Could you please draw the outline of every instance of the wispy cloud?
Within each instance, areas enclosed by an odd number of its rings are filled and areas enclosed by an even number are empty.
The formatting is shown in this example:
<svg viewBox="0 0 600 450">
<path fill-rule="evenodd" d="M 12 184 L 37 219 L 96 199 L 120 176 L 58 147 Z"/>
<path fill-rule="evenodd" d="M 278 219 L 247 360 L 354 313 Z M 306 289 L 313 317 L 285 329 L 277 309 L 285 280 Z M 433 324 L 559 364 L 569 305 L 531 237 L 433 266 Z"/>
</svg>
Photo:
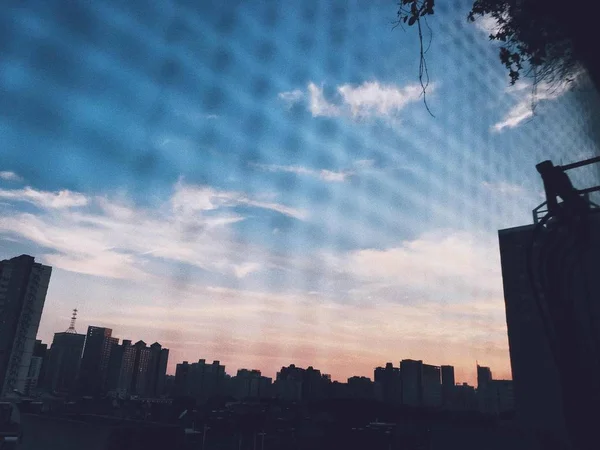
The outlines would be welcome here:
<svg viewBox="0 0 600 450">
<path fill-rule="evenodd" d="M 0 171 L 0 179 L 7 181 L 21 181 L 24 179 L 14 172 L 10 171 Z"/>
<path fill-rule="evenodd" d="M 286 104 L 288 108 L 292 106 L 304 98 L 304 92 L 299 89 L 296 89 L 291 91 L 281 92 L 278 94 L 278 98 Z"/>
<path fill-rule="evenodd" d="M 366 82 L 361 85 L 357 86 L 346 84 L 338 87 L 338 91 L 342 97 L 343 101 L 349 107 L 353 117 L 387 117 L 398 113 L 406 106 L 410 103 L 419 101 L 422 94 L 422 88 L 417 85 L 411 85 L 400 88 L 393 85 L 386 85 L 375 82 Z"/>
<path fill-rule="evenodd" d="M 384 84 L 377 81 L 369 81 L 358 85 L 348 84 L 341 84 L 336 87 L 336 97 L 333 102 L 325 97 L 323 86 L 312 82 L 308 84 L 306 92 L 297 89 L 292 91 L 279 93 L 279 97 L 289 105 L 306 99 L 308 109 L 314 117 L 332 117 L 343 116 L 355 119 L 368 118 L 390 118 L 395 117 L 409 104 L 420 100 L 422 93 L 422 87 L 413 84 L 402 87 L 392 84 Z M 434 89 L 433 84 L 430 89 Z"/>
<path fill-rule="evenodd" d="M 502 181 L 493 183 L 485 181 L 481 183 L 483 187 L 490 191 L 497 193 L 512 195 L 522 195 L 526 193 L 526 190 L 522 186 Z"/>
<path fill-rule="evenodd" d="M 256 167 L 268 172 L 291 173 L 298 175 L 314 177 L 327 182 L 343 182 L 349 177 L 355 173 L 349 170 L 347 171 L 335 171 L 323 169 L 320 170 L 308 168 L 303 166 L 298 166 L 266 164 L 252 164 Z"/>
<path fill-rule="evenodd" d="M 537 107 L 544 101 L 558 99 L 571 89 L 572 84 L 567 82 L 554 83 L 550 84 L 545 82 L 539 83 L 534 93 L 531 82 L 520 82 L 507 89 L 506 93 L 514 97 L 516 102 L 503 118 L 503 119 L 492 126 L 493 132 L 499 132 L 507 128 L 514 128 L 534 116 L 534 106 Z"/>
<path fill-rule="evenodd" d="M 291 207 L 264 199 L 258 199 L 250 197 L 244 193 L 232 191 L 222 191 L 206 186 L 189 185 L 179 182 L 177 185 L 176 190 L 171 200 L 172 205 L 176 210 L 183 211 L 187 213 L 199 211 L 215 210 L 219 208 L 241 206 L 247 206 L 274 211 L 299 220 L 306 220 L 308 217 L 308 212 L 304 210 Z"/>
<path fill-rule="evenodd" d="M 36 213 L 25 213 L 14 210 L 0 216 L 0 232 L 32 242 L 47 250 L 43 256 L 46 262 L 66 270 L 113 278 L 141 279 L 147 276 L 146 267 L 149 256 L 166 261 L 186 263 L 205 270 L 244 277 L 260 269 L 265 262 L 259 249 L 252 250 L 252 246 L 239 240 L 229 225 L 245 219 L 231 208 L 238 206 L 248 206 L 273 211 L 298 219 L 307 217 L 306 212 L 266 199 L 254 198 L 239 192 L 217 190 L 209 187 L 186 184 L 180 181 L 176 185 L 169 201 L 152 209 L 139 208 L 107 197 L 87 197 L 82 194 L 65 191 L 57 193 L 38 191 L 32 188 L 0 191 L 0 197 L 14 202 L 25 201 L 33 203 L 41 209 Z M 250 253 L 258 255 L 252 260 Z"/>
<path fill-rule="evenodd" d="M 338 106 L 329 102 L 324 96 L 323 88 L 318 86 L 314 83 L 310 82 L 308 86 L 309 106 L 309 110 L 314 117 L 322 116 L 333 117 L 341 115 L 342 109 Z"/>
<path fill-rule="evenodd" d="M 43 208 L 50 208 L 57 209 L 84 206 L 87 204 L 88 200 L 84 195 L 67 190 L 63 190 L 56 192 L 39 191 L 29 187 L 23 189 L 13 190 L 6 190 L 0 189 L 0 199 L 13 200 L 26 202 L 34 204 Z"/>
<path fill-rule="evenodd" d="M 434 232 L 426 233 L 415 239 L 402 242 L 398 246 L 381 249 L 365 249 L 354 251 L 341 257 L 334 257 L 330 260 L 339 271 L 351 274 L 381 292 L 389 290 L 396 293 L 403 291 L 414 298 L 425 298 L 439 295 L 448 298 L 464 295 L 465 290 L 487 298 L 502 298 L 500 271 L 495 241 L 468 233 L 454 230 L 439 230 Z"/>
</svg>

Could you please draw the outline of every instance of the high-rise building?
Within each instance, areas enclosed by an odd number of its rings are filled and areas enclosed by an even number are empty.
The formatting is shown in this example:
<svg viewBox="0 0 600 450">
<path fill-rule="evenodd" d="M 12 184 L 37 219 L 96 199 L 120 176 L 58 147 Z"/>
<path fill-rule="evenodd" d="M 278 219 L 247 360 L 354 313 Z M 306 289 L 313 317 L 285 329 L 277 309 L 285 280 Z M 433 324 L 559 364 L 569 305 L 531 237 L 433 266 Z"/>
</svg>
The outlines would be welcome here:
<svg viewBox="0 0 600 450">
<path fill-rule="evenodd" d="M 112 337 L 112 329 L 103 327 L 89 326 L 85 341 L 84 349 L 78 379 L 78 387 L 82 394 L 92 395 L 96 395 L 104 391 L 106 382 L 108 363 L 113 345 L 118 343 L 118 339 Z"/>
<path fill-rule="evenodd" d="M 61 332 L 53 334 L 54 336 L 50 351 L 47 369 L 44 383 L 49 390 L 66 393 L 74 390 L 85 341 L 86 335 L 74 333 Z"/>
<path fill-rule="evenodd" d="M 43 379 L 44 374 L 47 364 L 47 345 L 42 343 L 41 340 L 36 340 L 30 363 L 24 391 L 25 395 L 31 395 L 38 387 Z"/>
<path fill-rule="evenodd" d="M 131 393 L 141 396 L 145 396 L 146 394 L 148 371 L 148 367 L 150 360 L 150 349 L 145 342 L 140 340 L 134 344 L 135 353 L 132 378 L 131 383 Z"/>
<path fill-rule="evenodd" d="M 232 396 L 240 400 L 248 398 L 260 399 L 269 398 L 272 394 L 271 389 L 272 379 L 267 377 L 262 376 L 259 370 L 238 369 L 236 376 L 231 378 L 230 383 L 231 388 L 230 392 Z"/>
<path fill-rule="evenodd" d="M 422 370 L 423 362 L 414 360 L 407 359 L 400 362 L 400 370 L 402 385 L 402 404 L 416 407 L 422 405 Z"/>
<path fill-rule="evenodd" d="M 173 384 L 173 392 L 174 396 L 185 396 L 189 395 L 188 388 L 188 382 L 191 365 L 188 361 L 184 361 L 176 365 L 176 369 L 175 378 Z"/>
<path fill-rule="evenodd" d="M 477 389 L 478 405 L 479 411 L 488 414 L 498 414 L 515 410 L 514 409 L 514 405 L 513 384 L 512 380 L 491 380 L 482 387 Z"/>
<path fill-rule="evenodd" d="M 422 404 L 427 407 L 434 408 L 440 407 L 442 403 L 442 389 L 440 373 L 440 367 L 426 364 L 422 364 Z"/>
<path fill-rule="evenodd" d="M 131 344 L 131 340 L 123 340 L 121 344 L 115 343 L 112 347 L 107 368 L 107 375 L 106 390 L 111 393 L 117 396 L 124 397 L 131 393 L 132 378 L 134 369 L 135 351 L 135 347 Z"/>
<path fill-rule="evenodd" d="M 148 365 L 146 388 L 146 397 L 158 397 L 165 394 L 165 385 L 166 373 L 168 361 L 169 349 L 163 348 L 157 341 L 150 346 L 150 357 Z"/>
<path fill-rule="evenodd" d="M 215 361 L 211 364 L 207 364 L 205 359 L 201 359 L 196 363 L 190 364 L 186 361 L 176 366 L 176 376 L 175 387 L 176 395 L 190 396 L 195 398 L 198 402 L 203 402 L 211 397 L 224 394 L 226 386 L 226 382 L 225 365 L 220 365 L 220 361 Z"/>
<path fill-rule="evenodd" d="M 454 394 L 452 403 L 449 408 L 453 410 L 462 411 L 473 411 L 477 410 L 477 400 L 475 388 L 471 386 L 466 383 L 461 383 L 463 384 L 455 385 Z"/>
<path fill-rule="evenodd" d="M 377 367 L 374 371 L 374 381 L 380 386 L 381 392 L 381 398 L 384 402 L 392 404 L 397 404 L 401 403 L 401 377 L 400 368 L 396 367 L 393 367 L 393 363 L 387 362 L 385 367 Z"/>
<path fill-rule="evenodd" d="M 441 365 L 442 389 L 442 403 L 444 407 L 450 407 L 452 403 L 455 390 L 455 378 L 454 367 L 449 365 Z"/>
<path fill-rule="evenodd" d="M 492 381 L 492 373 L 490 368 L 478 365 L 477 366 L 477 389 L 481 389 L 485 387 L 488 383 Z"/>
<path fill-rule="evenodd" d="M 374 384 L 370 378 L 362 376 L 354 376 L 347 379 L 347 391 L 350 398 L 367 400 L 371 400 L 375 398 Z"/>
<path fill-rule="evenodd" d="M 15 390 L 20 392 L 24 391 L 36 338 L 51 274 L 52 268 L 35 262 L 33 257 L 26 255 L 22 255 L 11 259 L 0 261 L 0 397 L 11 393 Z"/>
<path fill-rule="evenodd" d="M 55 333 L 51 347 L 49 351 L 48 362 L 44 379 L 44 386 L 54 392 L 68 393 L 75 391 L 77 377 L 79 370 L 82 355 L 86 336 L 83 334 L 78 334 L 75 329 L 75 323 L 77 312 L 74 308 L 69 328 L 64 332 Z"/>
<path fill-rule="evenodd" d="M 276 391 L 278 396 L 292 400 L 315 401 L 326 397 L 331 386 L 331 377 L 327 374 L 321 374 L 320 370 L 314 368 L 310 366 L 306 369 L 291 364 L 287 367 L 282 367 L 276 376 Z M 299 398 L 294 398 L 299 394 Z"/>
</svg>

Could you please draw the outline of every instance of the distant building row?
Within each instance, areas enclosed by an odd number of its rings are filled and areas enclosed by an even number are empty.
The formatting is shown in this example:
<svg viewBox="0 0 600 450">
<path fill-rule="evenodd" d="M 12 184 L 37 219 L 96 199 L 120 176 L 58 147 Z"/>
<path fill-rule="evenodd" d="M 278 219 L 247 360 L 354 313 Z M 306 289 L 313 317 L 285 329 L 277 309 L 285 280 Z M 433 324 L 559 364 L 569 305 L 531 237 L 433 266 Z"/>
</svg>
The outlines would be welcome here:
<svg viewBox="0 0 600 450">
<path fill-rule="evenodd" d="M 511 380 L 493 380 L 490 368 L 477 366 L 478 384 L 477 389 L 464 383 L 459 385 L 455 384 L 454 366 L 435 366 L 412 360 L 402 360 L 399 367 L 393 367 L 392 362 L 374 370 L 374 382 L 370 378 L 356 376 L 349 378 L 346 384 L 331 380 L 330 375 L 324 374 L 311 366 L 306 369 L 291 365 L 280 369 L 274 382 L 271 378 L 262 376 L 259 370 L 240 369 L 233 378 L 225 372 L 225 366 L 216 360 L 209 364 L 203 358 L 195 363 L 184 362 L 177 365 L 172 395 L 194 397 L 199 403 L 215 396 L 231 396 L 240 400 L 248 399 L 275 398 L 289 401 L 302 402 L 316 401 L 331 398 L 348 398 L 378 400 L 397 405 L 438 409 L 463 410 L 478 410 L 485 413 L 496 414 L 513 410 L 514 404 Z"/>
<path fill-rule="evenodd" d="M 131 340 L 123 340 L 120 345 L 118 338 L 112 337 L 112 330 L 108 328 L 89 326 L 86 335 L 69 332 L 55 333 L 52 345 L 48 352 L 47 361 L 41 386 L 57 393 L 76 393 L 82 395 L 96 395 L 104 393 L 110 393 L 116 396 L 138 395 L 144 397 L 156 397 L 164 394 L 169 350 L 156 343 L 148 347 L 144 341 L 139 341 L 133 344 Z"/>
</svg>

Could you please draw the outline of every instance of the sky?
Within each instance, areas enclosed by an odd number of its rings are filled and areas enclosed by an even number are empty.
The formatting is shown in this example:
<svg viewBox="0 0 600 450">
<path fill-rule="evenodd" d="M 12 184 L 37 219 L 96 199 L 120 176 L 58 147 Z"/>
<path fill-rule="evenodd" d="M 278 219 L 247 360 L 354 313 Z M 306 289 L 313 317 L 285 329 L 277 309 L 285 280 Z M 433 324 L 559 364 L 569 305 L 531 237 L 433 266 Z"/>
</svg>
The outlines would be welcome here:
<svg viewBox="0 0 600 450">
<path fill-rule="evenodd" d="M 496 230 L 531 223 L 531 210 L 545 200 L 535 164 L 547 158 L 562 164 L 598 154 L 591 118 L 600 104 L 584 73 L 571 85 L 539 85 L 533 111 L 529 79 L 510 87 L 507 73 L 497 58 L 498 47 L 487 39 L 494 24 L 485 18 L 472 25 L 466 21 L 469 1 L 440 2 L 429 24 L 433 36 L 426 56 L 430 77 L 425 108 L 418 78 L 418 40 L 414 29 L 393 28 L 396 1 L 210 2 L 171 0 L 150 3 L 143 1 L 63 2 L 33 1 L 4 2 L 0 27 L 0 259 L 27 253 L 54 267 L 38 335 L 46 342 L 68 327 L 72 307 L 80 310 L 76 330 L 84 333 L 89 325 L 108 326 L 117 338 L 159 342 L 170 349 L 169 374 L 181 360 L 220 360 L 231 375 L 239 368 L 257 368 L 270 377 L 284 364 L 312 365 L 340 381 L 352 375 L 372 376 L 374 367 L 408 358 L 455 366 L 457 381 L 475 382 L 475 363 L 491 366 L 495 378 L 511 378 Z M 598 173 L 582 168 L 573 178 L 578 187 L 593 185 Z"/>
</svg>

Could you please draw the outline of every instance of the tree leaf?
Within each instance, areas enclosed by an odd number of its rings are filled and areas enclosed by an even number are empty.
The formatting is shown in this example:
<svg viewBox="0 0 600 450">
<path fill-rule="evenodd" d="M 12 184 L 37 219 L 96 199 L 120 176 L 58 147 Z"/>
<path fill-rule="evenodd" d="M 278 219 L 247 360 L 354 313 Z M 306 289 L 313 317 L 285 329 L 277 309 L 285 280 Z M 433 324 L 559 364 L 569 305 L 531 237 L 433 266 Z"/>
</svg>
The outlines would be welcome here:
<svg viewBox="0 0 600 450">
<path fill-rule="evenodd" d="M 416 19 L 417 19 L 416 16 L 411 16 L 408 22 L 408 25 L 411 26 L 415 23 Z"/>
</svg>

